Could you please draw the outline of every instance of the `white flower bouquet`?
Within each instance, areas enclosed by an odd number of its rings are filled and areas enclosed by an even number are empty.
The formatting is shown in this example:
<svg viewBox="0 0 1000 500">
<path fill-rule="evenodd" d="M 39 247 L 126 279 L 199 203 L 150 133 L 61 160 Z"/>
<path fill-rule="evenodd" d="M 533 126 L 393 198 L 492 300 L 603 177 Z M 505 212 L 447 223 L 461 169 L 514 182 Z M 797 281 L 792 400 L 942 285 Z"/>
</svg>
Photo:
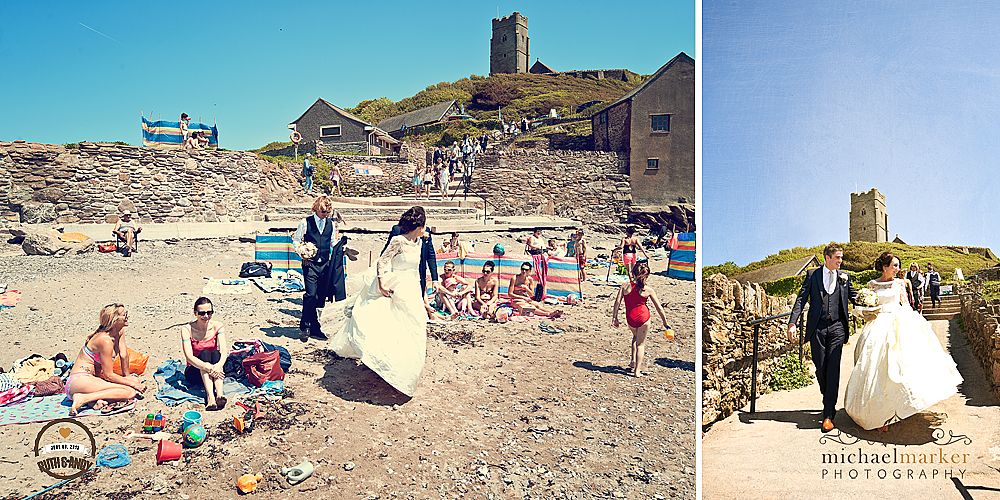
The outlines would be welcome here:
<svg viewBox="0 0 1000 500">
<path fill-rule="evenodd" d="M 302 242 L 295 246 L 296 253 L 303 259 L 310 259 L 316 255 L 318 249 L 313 243 L 309 242 Z"/>
<path fill-rule="evenodd" d="M 876 317 L 881 307 L 880 306 L 877 293 L 867 287 L 863 287 L 858 293 L 856 301 L 859 306 L 855 308 L 862 312 L 862 316 L 865 321 L 871 321 Z"/>
</svg>

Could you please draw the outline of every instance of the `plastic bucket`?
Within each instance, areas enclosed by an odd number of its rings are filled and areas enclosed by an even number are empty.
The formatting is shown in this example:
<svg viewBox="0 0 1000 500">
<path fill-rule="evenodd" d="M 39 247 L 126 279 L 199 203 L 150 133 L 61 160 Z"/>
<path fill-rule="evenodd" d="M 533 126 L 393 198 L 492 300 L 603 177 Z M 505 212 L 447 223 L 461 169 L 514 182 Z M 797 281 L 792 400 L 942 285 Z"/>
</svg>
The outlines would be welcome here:
<svg viewBox="0 0 1000 500">
<path fill-rule="evenodd" d="M 157 463 L 160 463 L 179 459 L 182 454 L 183 448 L 180 443 L 175 443 L 166 439 L 161 439 L 159 443 L 157 451 Z"/>
<path fill-rule="evenodd" d="M 200 412 L 191 410 L 184 413 L 183 416 L 183 420 L 182 429 L 185 430 L 192 425 L 201 423 L 202 415 Z"/>
</svg>

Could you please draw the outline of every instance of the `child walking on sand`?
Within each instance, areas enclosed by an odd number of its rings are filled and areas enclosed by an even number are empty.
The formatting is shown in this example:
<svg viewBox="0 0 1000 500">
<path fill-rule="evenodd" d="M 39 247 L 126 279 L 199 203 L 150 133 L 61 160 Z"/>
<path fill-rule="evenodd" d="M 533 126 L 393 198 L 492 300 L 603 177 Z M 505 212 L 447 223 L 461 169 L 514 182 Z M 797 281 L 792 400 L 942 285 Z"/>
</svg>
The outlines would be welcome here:
<svg viewBox="0 0 1000 500">
<path fill-rule="evenodd" d="M 668 340 L 673 338 L 672 328 L 668 325 L 664 312 L 654 290 L 645 286 L 650 273 L 648 262 L 642 261 L 635 264 L 632 269 L 631 280 L 622 285 L 616 298 L 612 313 L 612 327 L 619 328 L 618 313 L 619 307 L 624 298 L 626 310 L 626 317 L 629 328 L 633 335 L 631 346 L 631 361 L 629 367 L 633 376 L 642 377 L 641 369 L 644 358 L 644 345 L 651 321 L 651 316 L 646 303 L 649 298 L 653 299 L 654 306 L 662 321 Z"/>
</svg>

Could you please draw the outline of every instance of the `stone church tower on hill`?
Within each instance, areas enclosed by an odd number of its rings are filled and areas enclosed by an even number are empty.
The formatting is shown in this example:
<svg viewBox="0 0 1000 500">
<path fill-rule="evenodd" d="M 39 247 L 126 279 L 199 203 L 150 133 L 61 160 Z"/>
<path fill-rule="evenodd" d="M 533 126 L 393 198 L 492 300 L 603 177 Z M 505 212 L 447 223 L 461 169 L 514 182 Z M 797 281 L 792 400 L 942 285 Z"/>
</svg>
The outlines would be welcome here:
<svg viewBox="0 0 1000 500">
<path fill-rule="evenodd" d="M 880 243 L 889 242 L 888 235 L 885 197 L 874 188 L 868 192 L 862 193 L 851 193 L 850 230 L 850 242 L 861 241 Z"/>
<path fill-rule="evenodd" d="M 490 75 L 502 73 L 526 73 L 529 68 L 529 44 L 527 19 L 518 12 L 515 12 L 509 16 L 492 19 L 492 36 L 490 44 Z"/>
</svg>

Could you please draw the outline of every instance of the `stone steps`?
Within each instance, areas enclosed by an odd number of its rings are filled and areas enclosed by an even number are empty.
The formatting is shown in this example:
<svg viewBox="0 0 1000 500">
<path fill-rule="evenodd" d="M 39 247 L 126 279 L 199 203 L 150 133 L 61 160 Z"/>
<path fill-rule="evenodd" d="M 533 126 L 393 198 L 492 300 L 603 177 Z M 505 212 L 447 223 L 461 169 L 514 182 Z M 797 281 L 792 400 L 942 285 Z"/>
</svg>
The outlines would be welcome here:
<svg viewBox="0 0 1000 500">
<path fill-rule="evenodd" d="M 961 313 L 961 303 L 960 298 L 956 295 L 944 295 L 940 296 L 941 301 L 937 307 L 931 307 L 930 295 L 925 295 L 923 301 L 923 316 L 928 320 L 949 320 L 959 316 Z"/>
</svg>

